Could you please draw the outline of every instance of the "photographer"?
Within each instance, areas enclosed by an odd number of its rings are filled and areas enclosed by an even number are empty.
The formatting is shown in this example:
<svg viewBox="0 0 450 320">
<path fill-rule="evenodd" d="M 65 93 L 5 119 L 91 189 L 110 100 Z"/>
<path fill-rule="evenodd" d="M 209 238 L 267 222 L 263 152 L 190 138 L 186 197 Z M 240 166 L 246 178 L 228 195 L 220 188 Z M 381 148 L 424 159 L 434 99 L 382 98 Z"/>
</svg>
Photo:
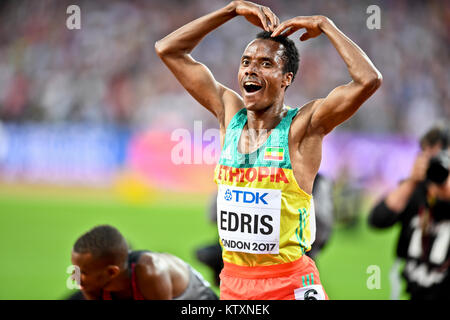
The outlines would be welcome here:
<svg viewBox="0 0 450 320">
<path fill-rule="evenodd" d="M 409 178 L 403 181 L 380 202 L 372 210 L 369 217 L 370 225 L 377 228 L 387 228 L 398 222 L 401 223 L 401 231 L 397 246 L 397 256 L 406 262 L 402 274 L 407 283 L 407 291 L 412 299 L 432 300 L 439 299 L 450 299 L 450 280 L 448 272 L 450 262 L 449 255 L 450 233 L 450 194 L 449 161 L 450 152 L 448 126 L 442 127 L 437 126 L 428 131 L 420 140 L 421 151 L 415 161 Z"/>
</svg>

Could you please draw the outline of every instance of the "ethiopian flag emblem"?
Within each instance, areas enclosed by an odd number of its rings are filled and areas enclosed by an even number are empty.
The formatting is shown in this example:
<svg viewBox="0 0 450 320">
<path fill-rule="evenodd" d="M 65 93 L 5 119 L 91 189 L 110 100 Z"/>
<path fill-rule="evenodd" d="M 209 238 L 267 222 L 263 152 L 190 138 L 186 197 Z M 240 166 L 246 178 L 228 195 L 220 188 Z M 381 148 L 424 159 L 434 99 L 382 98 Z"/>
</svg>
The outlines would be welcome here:
<svg viewBox="0 0 450 320">
<path fill-rule="evenodd" d="M 264 156 L 264 160 L 269 160 L 282 161 L 284 158 L 284 148 L 278 147 L 266 147 L 265 149 Z"/>
</svg>

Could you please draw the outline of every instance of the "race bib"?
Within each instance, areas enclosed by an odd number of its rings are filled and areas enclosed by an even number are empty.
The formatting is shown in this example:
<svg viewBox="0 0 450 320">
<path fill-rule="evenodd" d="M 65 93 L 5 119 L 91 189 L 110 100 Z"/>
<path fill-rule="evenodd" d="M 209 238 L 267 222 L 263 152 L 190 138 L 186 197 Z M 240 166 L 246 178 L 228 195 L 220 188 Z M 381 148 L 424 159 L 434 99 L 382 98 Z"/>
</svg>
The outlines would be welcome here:
<svg viewBox="0 0 450 320">
<path fill-rule="evenodd" d="M 219 233 L 224 249 L 231 251 L 243 252 L 255 254 L 279 254 L 280 225 L 281 203 L 281 190 L 249 188 L 238 187 L 223 185 L 219 185 L 217 200 L 217 221 Z"/>
<path fill-rule="evenodd" d="M 299 288 L 294 290 L 295 300 L 326 300 L 325 294 L 322 285 L 311 285 L 305 287 Z"/>
</svg>

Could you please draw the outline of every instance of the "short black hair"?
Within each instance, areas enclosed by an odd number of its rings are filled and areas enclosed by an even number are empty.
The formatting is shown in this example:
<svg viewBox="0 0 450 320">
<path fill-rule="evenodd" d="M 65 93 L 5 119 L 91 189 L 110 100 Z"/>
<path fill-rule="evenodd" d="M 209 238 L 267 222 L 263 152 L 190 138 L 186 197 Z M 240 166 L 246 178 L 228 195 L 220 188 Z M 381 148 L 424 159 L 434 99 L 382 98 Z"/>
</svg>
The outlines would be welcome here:
<svg viewBox="0 0 450 320">
<path fill-rule="evenodd" d="M 264 31 L 257 34 L 256 39 L 261 39 L 274 41 L 279 43 L 283 45 L 284 49 L 284 53 L 282 57 L 283 61 L 284 59 L 283 73 L 292 72 L 293 74 L 292 83 L 296 75 L 299 67 L 299 63 L 300 59 L 298 50 L 295 44 L 292 40 L 287 37 L 281 35 L 275 36 L 277 37 L 272 37 L 272 32 Z"/>
<path fill-rule="evenodd" d="M 101 225 L 95 227 L 78 238 L 73 247 L 73 251 L 79 253 L 91 253 L 96 258 L 106 259 L 110 264 L 117 263 L 122 263 L 127 260 L 126 258 L 128 254 L 128 246 L 125 239 L 117 229 L 109 225 Z"/>
<path fill-rule="evenodd" d="M 433 127 L 422 136 L 420 140 L 420 146 L 422 149 L 427 146 L 434 146 L 440 143 L 442 147 L 442 149 L 444 149 L 448 148 L 450 136 L 450 132 L 449 128 L 447 124 L 440 124 Z"/>
</svg>

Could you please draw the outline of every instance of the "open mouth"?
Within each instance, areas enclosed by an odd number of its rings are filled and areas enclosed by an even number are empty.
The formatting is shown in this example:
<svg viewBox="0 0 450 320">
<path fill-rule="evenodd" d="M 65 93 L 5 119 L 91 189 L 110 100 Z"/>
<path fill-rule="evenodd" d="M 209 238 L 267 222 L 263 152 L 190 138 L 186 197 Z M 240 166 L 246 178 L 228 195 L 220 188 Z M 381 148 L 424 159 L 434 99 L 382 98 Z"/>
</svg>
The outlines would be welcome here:
<svg viewBox="0 0 450 320">
<path fill-rule="evenodd" d="M 261 85 L 254 83 L 245 83 L 243 87 L 244 87 L 244 90 L 248 93 L 253 93 L 259 91 L 262 87 Z"/>
</svg>

